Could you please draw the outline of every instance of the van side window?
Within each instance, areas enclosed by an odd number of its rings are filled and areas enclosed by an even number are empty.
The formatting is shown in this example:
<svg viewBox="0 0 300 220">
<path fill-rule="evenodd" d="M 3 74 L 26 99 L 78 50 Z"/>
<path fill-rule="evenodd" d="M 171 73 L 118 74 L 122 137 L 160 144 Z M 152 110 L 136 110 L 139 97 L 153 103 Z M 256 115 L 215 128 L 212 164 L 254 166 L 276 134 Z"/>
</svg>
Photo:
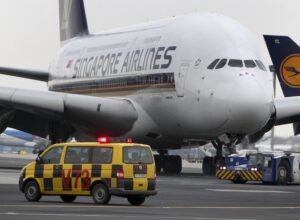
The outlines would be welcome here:
<svg viewBox="0 0 300 220">
<path fill-rule="evenodd" d="M 265 157 L 264 166 L 267 168 L 271 168 L 272 164 L 271 157 Z"/>
<path fill-rule="evenodd" d="M 65 159 L 65 163 L 68 164 L 85 164 L 90 163 L 90 148 L 88 147 L 67 147 L 67 149 Z"/>
<path fill-rule="evenodd" d="M 136 146 L 138 147 L 124 147 L 123 150 L 123 162 L 129 164 L 149 164 L 153 163 L 153 159 L 150 148 L 140 147 Z"/>
<path fill-rule="evenodd" d="M 60 163 L 61 154 L 62 154 L 63 147 L 62 146 L 60 147 L 55 147 L 49 150 L 46 154 L 42 156 L 41 161 L 42 164 L 56 164 Z"/>
<path fill-rule="evenodd" d="M 112 148 L 110 147 L 93 147 L 92 156 L 92 163 L 95 164 L 107 164 L 112 162 Z"/>
</svg>

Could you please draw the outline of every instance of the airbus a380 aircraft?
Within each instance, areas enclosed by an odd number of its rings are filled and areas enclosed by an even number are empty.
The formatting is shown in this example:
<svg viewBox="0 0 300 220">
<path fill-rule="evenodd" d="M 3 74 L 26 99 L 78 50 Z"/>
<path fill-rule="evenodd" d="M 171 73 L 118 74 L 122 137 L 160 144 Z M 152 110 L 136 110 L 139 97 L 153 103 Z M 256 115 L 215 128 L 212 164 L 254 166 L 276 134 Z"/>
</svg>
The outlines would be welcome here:
<svg viewBox="0 0 300 220">
<path fill-rule="evenodd" d="M 267 72 L 260 59 L 257 47 L 250 33 L 237 22 L 226 17 L 214 14 L 190 14 L 91 35 L 89 35 L 83 0 L 60 0 L 60 38 L 63 45 L 56 57 L 51 63 L 48 72 L 4 68 L 0 68 L 0 73 L 48 82 L 50 92 L 41 92 L 12 88 L 0 88 L 0 100 L 1 110 L 0 123 L 2 131 L 8 126 L 43 137 L 49 134 L 52 141 L 75 136 L 81 140 L 95 139 L 101 135 L 119 137 L 130 137 L 136 142 L 148 143 L 161 154 L 157 161 L 158 169 L 162 168 L 166 172 L 181 172 L 181 158 L 163 155 L 168 149 L 177 148 L 194 143 L 204 144 L 212 140 L 218 151 L 218 159 L 222 154 L 222 145 L 232 147 L 246 136 L 259 137 L 267 131 L 275 124 L 294 122 L 294 116 L 300 115 L 300 104 L 295 108 L 294 102 L 289 100 L 274 100 L 272 87 Z M 206 160 L 204 166 L 208 167 L 213 160 Z"/>
</svg>

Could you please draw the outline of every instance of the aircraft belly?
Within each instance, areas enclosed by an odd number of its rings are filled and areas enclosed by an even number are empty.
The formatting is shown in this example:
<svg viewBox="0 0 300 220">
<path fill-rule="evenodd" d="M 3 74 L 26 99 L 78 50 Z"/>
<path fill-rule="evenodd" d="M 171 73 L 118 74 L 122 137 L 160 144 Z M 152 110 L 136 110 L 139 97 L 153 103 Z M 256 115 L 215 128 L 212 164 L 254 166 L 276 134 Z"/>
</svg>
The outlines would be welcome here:
<svg viewBox="0 0 300 220">
<path fill-rule="evenodd" d="M 146 136 L 150 133 L 159 135 L 157 137 L 166 135 L 175 139 L 192 138 L 206 138 L 211 139 L 217 137 L 218 133 L 218 129 L 216 129 L 216 123 L 212 123 L 210 117 L 209 109 L 204 108 L 208 103 L 204 101 L 199 104 L 194 104 L 193 100 L 186 98 L 178 98 L 176 93 L 163 93 L 161 94 L 151 94 L 136 96 L 131 98 L 135 99 L 140 107 L 138 111 L 139 119 L 136 121 L 134 126 L 130 133 L 131 135 L 142 136 Z M 140 135 L 142 130 L 144 135 Z"/>
<path fill-rule="evenodd" d="M 165 92 L 158 94 L 155 93 L 151 94 L 142 94 L 131 96 L 129 97 L 134 100 L 136 104 L 135 107 L 137 110 L 139 116 L 137 121 L 135 123 L 133 128 L 130 133 L 136 136 L 151 136 L 151 133 L 157 134 L 157 137 L 167 134 L 171 135 L 176 134 L 176 125 L 174 119 L 176 116 L 173 111 L 176 110 L 173 105 L 171 98 L 176 96 L 175 92 Z"/>
</svg>

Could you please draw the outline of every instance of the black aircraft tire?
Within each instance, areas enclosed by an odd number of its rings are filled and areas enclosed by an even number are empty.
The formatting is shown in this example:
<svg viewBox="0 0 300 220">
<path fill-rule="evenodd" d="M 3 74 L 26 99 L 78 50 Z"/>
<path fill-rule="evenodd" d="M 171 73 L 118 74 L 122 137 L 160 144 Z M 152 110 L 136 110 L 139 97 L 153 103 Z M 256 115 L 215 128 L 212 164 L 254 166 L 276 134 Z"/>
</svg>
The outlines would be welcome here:
<svg viewBox="0 0 300 220">
<path fill-rule="evenodd" d="M 212 157 L 204 157 L 203 164 L 202 163 L 203 173 L 205 175 L 215 175 L 215 168 L 216 170 L 215 159 Z"/>
<path fill-rule="evenodd" d="M 173 173 L 176 174 L 180 174 L 182 170 L 182 161 L 181 157 L 177 155 L 178 156 L 172 156 L 172 161 L 174 165 L 173 169 Z"/>
<path fill-rule="evenodd" d="M 127 199 L 130 204 L 135 206 L 139 206 L 143 204 L 145 200 L 145 196 L 141 195 L 131 195 L 133 196 L 128 196 Z"/>
<path fill-rule="evenodd" d="M 180 156 L 170 155 L 166 155 L 168 156 L 164 156 L 163 161 L 163 169 L 164 173 L 169 174 L 180 174 L 182 169 L 182 161 Z"/>
<path fill-rule="evenodd" d="M 162 156 L 160 155 L 154 155 L 155 162 L 156 172 L 159 173 L 161 172 L 162 166 Z"/>
<path fill-rule="evenodd" d="M 60 195 L 61 198 L 63 202 L 68 203 L 72 203 L 74 200 L 75 202 L 76 196 L 74 195 Z"/>
<path fill-rule="evenodd" d="M 205 175 L 209 175 L 210 173 L 210 159 L 212 158 L 208 157 L 204 157 L 202 165 L 203 173 Z"/>
</svg>

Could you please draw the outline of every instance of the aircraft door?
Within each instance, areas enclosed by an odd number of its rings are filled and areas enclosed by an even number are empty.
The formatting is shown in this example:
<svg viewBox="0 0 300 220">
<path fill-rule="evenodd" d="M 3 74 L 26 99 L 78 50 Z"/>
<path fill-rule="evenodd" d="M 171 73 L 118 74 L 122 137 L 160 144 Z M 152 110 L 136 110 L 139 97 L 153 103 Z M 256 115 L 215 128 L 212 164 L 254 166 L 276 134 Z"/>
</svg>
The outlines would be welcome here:
<svg viewBox="0 0 300 220">
<path fill-rule="evenodd" d="M 177 71 L 176 84 L 176 92 L 178 97 L 184 97 L 184 91 L 186 75 L 189 69 L 189 64 L 187 63 L 182 63 L 180 66 L 178 73 Z"/>
</svg>

